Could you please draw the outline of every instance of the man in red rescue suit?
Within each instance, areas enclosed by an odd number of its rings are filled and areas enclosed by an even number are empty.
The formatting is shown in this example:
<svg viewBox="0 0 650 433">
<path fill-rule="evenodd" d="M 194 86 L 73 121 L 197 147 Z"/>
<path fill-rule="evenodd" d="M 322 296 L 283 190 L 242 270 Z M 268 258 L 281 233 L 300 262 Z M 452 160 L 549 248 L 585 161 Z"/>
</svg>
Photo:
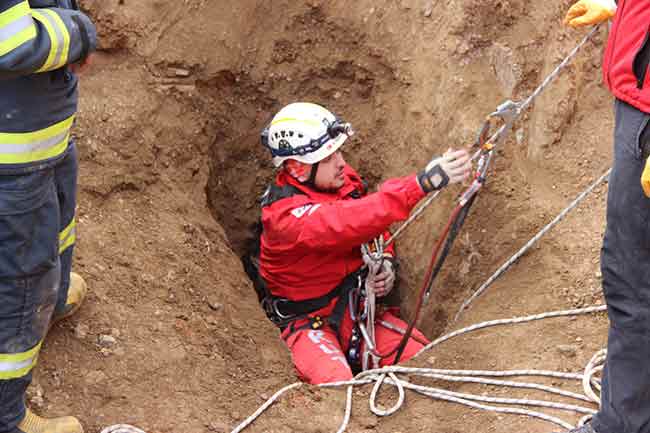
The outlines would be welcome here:
<svg viewBox="0 0 650 433">
<path fill-rule="evenodd" d="M 83 427 L 74 417 L 47 419 L 39 417 L 25 407 L 25 396 L 40 349 L 51 324 L 68 316 L 78 309 L 87 292 L 82 277 L 71 272 L 72 257 L 75 240 L 75 219 L 77 168 L 76 148 L 71 136 L 78 100 L 78 79 L 73 69 L 84 64 L 96 45 L 96 30 L 91 20 L 78 9 L 75 0 L 0 0 L 0 433 L 83 433 Z"/>
<path fill-rule="evenodd" d="M 272 152 L 274 165 L 282 168 L 262 200 L 262 232 L 260 244 L 259 269 L 267 294 L 263 301 L 267 314 L 282 330 L 282 337 L 291 352 L 294 364 L 301 379 L 313 384 L 350 380 L 361 362 L 359 357 L 368 347 L 356 324 L 360 309 L 359 293 L 356 289 L 365 283 L 366 289 L 371 288 L 379 299 L 388 294 L 394 285 L 396 268 L 393 248 L 387 248 L 377 272 L 366 278 L 360 246 L 380 236 L 387 238 L 387 228 L 393 223 L 406 219 L 413 208 L 427 193 L 466 179 L 470 175 L 471 163 L 466 151 L 449 151 L 444 156 L 434 159 L 420 174 L 387 180 L 376 193 L 368 193 L 360 177 L 343 159 L 340 148 L 352 131 L 350 126 L 319 105 L 307 103 L 293 103 L 279 111 L 262 135 L 262 141 Z M 392 365 L 396 354 L 387 355 L 399 345 L 407 325 L 395 315 L 395 310 L 379 308 L 376 313 L 374 333 L 375 352 L 387 356 L 377 362 L 379 366 Z M 416 354 L 427 341 L 420 331 L 414 330 L 399 360 L 407 360 Z"/>
<path fill-rule="evenodd" d="M 591 422 L 572 431 L 578 433 L 650 433 L 650 197 L 650 74 L 647 69 L 650 62 L 650 0 L 619 0 L 618 5 L 612 0 L 580 0 L 569 10 L 565 22 L 574 27 L 597 24 L 614 17 L 604 58 L 603 79 L 615 97 L 614 163 L 609 183 L 607 207 L 607 223 L 601 254 L 602 283 L 610 322 L 606 363 L 603 374 L 600 409 Z"/>
</svg>

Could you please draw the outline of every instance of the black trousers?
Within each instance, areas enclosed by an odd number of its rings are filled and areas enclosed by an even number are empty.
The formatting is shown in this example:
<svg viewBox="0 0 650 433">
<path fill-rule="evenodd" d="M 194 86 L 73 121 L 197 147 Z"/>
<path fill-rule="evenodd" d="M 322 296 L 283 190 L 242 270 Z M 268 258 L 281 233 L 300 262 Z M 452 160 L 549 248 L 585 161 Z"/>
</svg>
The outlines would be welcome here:
<svg viewBox="0 0 650 433">
<path fill-rule="evenodd" d="M 603 375 L 602 400 L 600 410 L 591 424 L 598 433 L 650 433 L 650 198 L 645 197 L 640 184 L 640 179 L 650 148 L 650 116 L 621 101 L 616 101 L 616 121 L 614 145 L 614 163 L 609 185 L 607 208 L 607 226 L 601 253 L 601 266 L 603 278 L 603 287 L 610 322 L 607 361 Z"/>
<path fill-rule="evenodd" d="M 77 158 L 75 146 L 72 142 L 65 156 L 58 160 L 15 175 L 0 175 L 0 433 L 18 433 L 17 426 L 25 416 L 24 394 L 32 378 L 31 370 L 35 366 L 39 351 L 46 334 L 53 312 L 64 310 L 69 288 L 69 279 L 75 236 L 74 227 L 74 218 L 76 202 Z"/>
</svg>

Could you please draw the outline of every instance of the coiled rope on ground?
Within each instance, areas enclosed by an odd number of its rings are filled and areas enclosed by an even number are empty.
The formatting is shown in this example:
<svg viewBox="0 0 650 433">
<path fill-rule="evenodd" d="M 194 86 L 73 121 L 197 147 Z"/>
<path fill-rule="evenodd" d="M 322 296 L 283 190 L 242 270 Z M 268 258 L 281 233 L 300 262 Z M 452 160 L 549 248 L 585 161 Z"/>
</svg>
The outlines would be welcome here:
<svg viewBox="0 0 650 433">
<path fill-rule="evenodd" d="M 564 420 L 541 412 L 519 407 L 524 406 L 539 407 L 567 411 L 584 415 L 579 424 L 583 423 L 596 413 L 599 401 L 600 381 L 596 375 L 601 372 L 605 358 L 606 352 L 602 350 L 595 354 L 582 373 L 570 373 L 542 370 L 519 370 L 501 371 L 479 370 L 455 370 L 393 366 L 362 372 L 350 381 L 321 384 L 321 388 L 347 387 L 345 411 L 339 433 L 344 432 L 348 427 L 351 415 L 353 387 L 374 384 L 369 401 L 369 406 L 372 413 L 382 417 L 392 415 L 402 407 L 405 399 L 405 389 L 410 390 L 433 399 L 453 402 L 475 408 L 494 412 L 529 416 L 553 423 L 567 429 L 574 428 L 572 424 Z M 439 388 L 413 383 L 413 378 L 424 378 L 450 382 L 473 383 L 487 385 L 536 390 L 579 401 L 584 405 L 560 403 L 550 401 L 495 397 L 455 392 Z M 551 312 L 542 314 L 483 322 L 460 329 L 437 339 L 421 350 L 417 356 L 452 338 L 482 329 L 498 326 L 527 323 L 545 319 L 591 314 L 606 311 L 606 306 L 601 305 L 585 308 Z M 506 377 L 546 377 L 576 381 L 582 384 L 583 393 L 577 393 L 538 383 L 494 379 Z M 258 417 L 284 394 L 303 385 L 301 381 L 283 388 L 266 401 L 258 410 L 232 430 L 232 433 L 239 433 L 252 424 Z M 381 408 L 377 403 L 378 394 L 384 384 L 395 387 L 398 392 L 398 399 L 390 409 Z M 399 377 L 408 375 L 408 379 Z"/>
</svg>

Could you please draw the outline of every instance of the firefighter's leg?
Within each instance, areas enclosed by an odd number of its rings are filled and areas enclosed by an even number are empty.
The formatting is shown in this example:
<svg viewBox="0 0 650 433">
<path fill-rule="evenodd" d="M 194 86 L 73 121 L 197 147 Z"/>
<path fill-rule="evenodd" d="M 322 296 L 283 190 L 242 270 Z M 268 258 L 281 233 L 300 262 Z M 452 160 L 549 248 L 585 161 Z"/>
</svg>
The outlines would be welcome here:
<svg viewBox="0 0 650 433">
<path fill-rule="evenodd" d="M 650 352 L 650 199 L 644 196 L 639 180 L 643 169 L 643 138 L 648 141 L 648 123 L 650 117 L 621 102 L 617 102 L 614 159 L 613 169 L 609 183 L 607 210 L 607 225 L 601 256 L 604 295 L 607 303 L 610 326 L 608 340 L 608 354 L 603 377 L 600 412 L 595 416 L 592 424 L 597 433 L 650 433 L 650 369 L 648 365 Z"/>
<path fill-rule="evenodd" d="M 311 384 L 317 384 L 349 380 L 353 377 L 352 373 L 345 356 L 337 339 L 336 333 L 328 325 L 324 325 L 318 329 L 304 329 L 294 330 L 287 328 L 283 334 L 283 338 L 289 349 L 296 369 L 302 380 Z"/>
<path fill-rule="evenodd" d="M 31 371 L 36 363 L 39 351 L 55 306 L 60 275 L 58 252 L 58 236 L 59 214 L 52 169 L 44 169 L 39 171 L 22 175 L 0 176 L 0 266 L 0 433 L 15 432 L 15 428 L 25 416 L 24 393 L 31 379 Z"/>
<path fill-rule="evenodd" d="M 61 268 L 61 280 L 53 322 L 58 321 L 70 316 L 79 308 L 83 301 L 87 291 L 85 282 L 79 275 L 71 272 L 73 252 L 76 239 L 76 218 L 75 220 L 78 165 L 76 147 L 72 141 L 66 157 L 55 167 L 55 182 L 60 209 L 60 219 L 58 251 L 60 256 Z"/>
<path fill-rule="evenodd" d="M 376 320 L 375 333 L 375 337 L 377 348 L 380 353 L 386 353 L 391 351 L 398 346 L 403 336 L 397 329 L 405 330 L 409 325 L 389 311 L 384 311 Z M 426 338 L 418 329 L 414 328 L 412 334 L 417 340 L 413 338 L 409 338 L 399 362 L 403 362 L 411 358 L 420 350 L 425 346 L 421 342 L 429 342 Z M 392 365 L 396 355 L 380 360 L 380 366 Z M 381 324 L 383 322 L 393 325 L 389 327 Z"/>
</svg>

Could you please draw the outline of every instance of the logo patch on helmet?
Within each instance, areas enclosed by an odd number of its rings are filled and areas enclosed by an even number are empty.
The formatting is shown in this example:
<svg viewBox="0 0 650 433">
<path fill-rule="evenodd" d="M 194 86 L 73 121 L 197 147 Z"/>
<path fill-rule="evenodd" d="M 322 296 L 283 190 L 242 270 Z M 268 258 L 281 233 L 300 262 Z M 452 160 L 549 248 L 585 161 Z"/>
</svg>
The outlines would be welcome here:
<svg viewBox="0 0 650 433">
<path fill-rule="evenodd" d="M 281 139 L 278 144 L 279 149 L 285 150 L 290 149 L 291 149 L 291 146 L 287 139 Z"/>
</svg>

